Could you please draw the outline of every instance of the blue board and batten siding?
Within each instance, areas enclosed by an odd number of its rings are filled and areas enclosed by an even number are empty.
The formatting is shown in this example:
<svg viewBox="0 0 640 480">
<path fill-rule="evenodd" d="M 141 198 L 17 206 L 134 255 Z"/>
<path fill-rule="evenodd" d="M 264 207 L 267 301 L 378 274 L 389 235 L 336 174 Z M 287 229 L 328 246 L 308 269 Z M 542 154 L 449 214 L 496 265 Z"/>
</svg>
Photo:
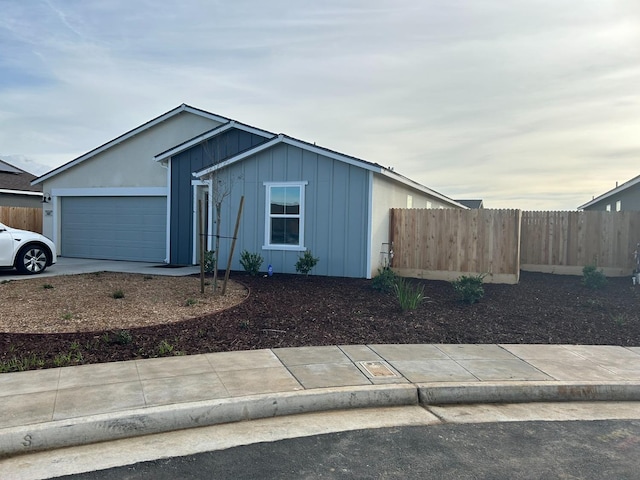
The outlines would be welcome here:
<svg viewBox="0 0 640 480">
<path fill-rule="evenodd" d="M 170 231 L 170 263 L 180 265 L 192 264 L 193 255 L 193 234 L 194 230 L 193 219 L 194 205 L 192 183 L 195 179 L 192 173 L 205 167 L 219 162 L 229 157 L 253 147 L 265 141 L 265 137 L 235 129 L 231 129 L 210 140 L 206 143 L 195 146 L 171 158 L 171 195 L 170 216 L 171 220 Z"/>
<path fill-rule="evenodd" d="M 271 249 L 265 249 L 266 195 L 265 182 L 307 182 L 305 189 L 304 246 L 320 259 L 311 274 L 347 277 L 367 277 L 367 230 L 369 174 L 367 170 L 287 144 L 279 144 L 227 167 L 218 174 L 227 181 L 236 181 L 231 193 L 223 205 L 222 236 L 232 237 L 240 198 L 244 194 L 245 201 L 236 248 L 233 255 L 232 270 L 242 270 L 239 260 L 241 250 L 261 254 L 265 260 L 263 270 L 271 263 L 276 273 L 295 273 L 295 263 L 302 252 Z M 219 259 L 226 264 L 231 240 L 222 240 Z"/>
</svg>

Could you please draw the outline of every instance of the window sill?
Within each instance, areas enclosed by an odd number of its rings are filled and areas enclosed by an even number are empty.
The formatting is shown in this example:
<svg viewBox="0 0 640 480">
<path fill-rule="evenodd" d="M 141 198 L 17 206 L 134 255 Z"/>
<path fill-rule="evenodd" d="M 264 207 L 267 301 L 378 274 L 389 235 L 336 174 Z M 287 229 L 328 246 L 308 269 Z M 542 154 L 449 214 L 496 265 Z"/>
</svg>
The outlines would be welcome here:
<svg viewBox="0 0 640 480">
<path fill-rule="evenodd" d="M 302 251 L 300 252 L 306 251 L 306 247 L 301 246 L 297 245 L 263 245 L 262 248 L 264 250 L 269 250 L 292 251 Z"/>
</svg>

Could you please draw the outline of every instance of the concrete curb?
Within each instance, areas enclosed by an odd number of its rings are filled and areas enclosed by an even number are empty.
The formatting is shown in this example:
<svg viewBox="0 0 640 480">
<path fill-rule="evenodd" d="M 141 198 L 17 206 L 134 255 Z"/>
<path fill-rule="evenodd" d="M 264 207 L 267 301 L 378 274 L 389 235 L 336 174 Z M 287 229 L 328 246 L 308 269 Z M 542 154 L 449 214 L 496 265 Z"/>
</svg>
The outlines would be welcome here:
<svg viewBox="0 0 640 480">
<path fill-rule="evenodd" d="M 494 382 L 395 384 L 328 388 L 230 398 L 153 407 L 0 429 L 0 459 L 21 454 L 186 429 L 272 417 L 324 411 L 397 406 L 490 403 L 560 402 L 569 401 L 640 401 L 640 382 L 528 382 Z"/>
<path fill-rule="evenodd" d="M 545 381 L 541 382 L 527 381 L 520 382 L 474 382 L 454 384 L 430 383 L 416 385 L 418 389 L 419 401 L 421 405 L 467 404 L 474 403 L 509 403 L 587 401 L 640 401 L 640 383 L 636 382 L 557 382 Z"/>
<path fill-rule="evenodd" d="M 177 430 L 272 417 L 331 410 L 414 405 L 418 405 L 418 392 L 415 386 L 410 384 L 395 384 L 354 387 L 330 388 L 222 399 L 139 409 L 9 428 L 0 430 L 0 458 L 25 453 L 87 444 Z"/>
</svg>

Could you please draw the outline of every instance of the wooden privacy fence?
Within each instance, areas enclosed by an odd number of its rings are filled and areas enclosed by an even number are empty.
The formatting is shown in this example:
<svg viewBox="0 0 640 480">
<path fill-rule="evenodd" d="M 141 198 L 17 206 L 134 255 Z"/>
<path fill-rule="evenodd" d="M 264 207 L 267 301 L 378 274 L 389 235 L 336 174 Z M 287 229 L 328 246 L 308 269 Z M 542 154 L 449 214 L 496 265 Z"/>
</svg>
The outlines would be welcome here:
<svg viewBox="0 0 640 480">
<path fill-rule="evenodd" d="M 633 254 L 640 239 L 640 212 L 572 211 L 563 212 L 522 212 L 521 270 L 566 274 L 581 274 L 584 265 L 595 265 L 603 270 L 607 276 L 617 276 L 630 275 L 635 265 Z"/>
<path fill-rule="evenodd" d="M 487 274 L 484 281 L 498 283 L 518 283 L 520 270 L 567 274 L 581 274 L 583 266 L 592 264 L 603 269 L 607 276 L 630 275 L 635 265 L 633 255 L 640 238 L 640 212 L 522 212 L 518 210 L 499 210 L 481 209 L 469 210 L 447 209 L 391 209 L 390 235 L 394 251 L 392 266 L 399 275 L 422 278 L 452 280 L 462 275 Z"/>
<path fill-rule="evenodd" d="M 33 231 L 38 233 L 42 233 L 42 209 L 36 208 L 0 206 L 0 222 L 8 226 L 15 228 Z"/>
<path fill-rule="evenodd" d="M 505 283 L 517 283 L 519 279 L 520 220 L 521 214 L 520 210 L 456 209 L 391 209 L 390 223 L 394 254 L 392 265 L 394 271 L 403 276 L 445 280 L 453 280 L 464 274 L 477 274 L 488 273 L 484 282 Z"/>
</svg>

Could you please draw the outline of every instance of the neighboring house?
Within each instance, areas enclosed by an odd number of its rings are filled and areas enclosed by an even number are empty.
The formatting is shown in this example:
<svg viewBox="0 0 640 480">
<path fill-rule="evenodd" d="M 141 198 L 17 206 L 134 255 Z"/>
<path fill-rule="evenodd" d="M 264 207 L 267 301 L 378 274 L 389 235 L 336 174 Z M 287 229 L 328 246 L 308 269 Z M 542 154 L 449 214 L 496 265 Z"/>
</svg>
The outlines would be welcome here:
<svg viewBox="0 0 640 480">
<path fill-rule="evenodd" d="M 617 183 L 615 188 L 605 193 L 578 207 L 579 210 L 606 211 L 640 211 L 640 175 L 618 186 Z"/>
<path fill-rule="evenodd" d="M 276 272 L 294 273 L 297 257 L 308 248 L 320 261 L 311 273 L 318 275 L 369 277 L 376 272 L 389 237 L 389 209 L 411 207 L 466 207 L 445 196 L 381 166 L 280 134 L 276 134 L 185 105 L 181 106 L 46 174 L 36 180 L 52 198 L 50 215 L 45 212 L 43 231 L 54 239 L 62 256 L 163 262 L 175 265 L 198 264 L 197 204 L 203 205 L 209 250 L 213 245 L 216 191 L 227 191 L 222 203 L 220 260 L 226 264 L 240 199 L 244 195 L 245 202 L 231 267 L 241 271 L 240 252 L 244 250 L 262 255 L 265 260 L 264 269 L 270 264 Z"/>
<path fill-rule="evenodd" d="M 32 186 L 31 183 L 37 177 L 4 161 L 0 160 L 0 206 L 13 206 L 20 207 L 41 208 L 43 195 L 41 186 Z"/>
<path fill-rule="evenodd" d="M 483 200 L 479 199 L 480 200 L 459 200 L 458 198 L 457 202 L 469 208 L 470 209 L 479 209 L 484 208 L 483 204 Z"/>
</svg>

